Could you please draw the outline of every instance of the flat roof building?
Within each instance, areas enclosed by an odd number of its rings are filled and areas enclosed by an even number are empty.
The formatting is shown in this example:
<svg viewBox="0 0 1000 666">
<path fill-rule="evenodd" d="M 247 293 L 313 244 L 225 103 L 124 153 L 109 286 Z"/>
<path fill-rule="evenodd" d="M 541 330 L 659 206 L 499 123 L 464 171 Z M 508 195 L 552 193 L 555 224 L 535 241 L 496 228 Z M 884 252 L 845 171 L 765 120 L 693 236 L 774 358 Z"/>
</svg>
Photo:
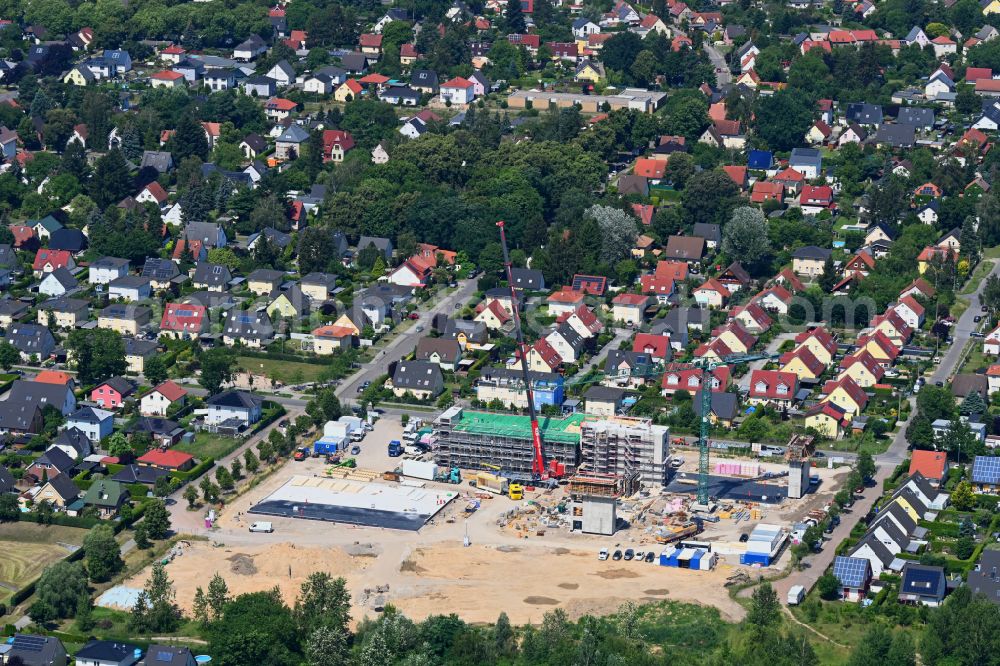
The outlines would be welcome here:
<svg viewBox="0 0 1000 666">
<path fill-rule="evenodd" d="M 544 110 L 553 105 L 559 108 L 569 108 L 578 104 L 584 113 L 597 113 L 603 111 L 606 103 L 611 110 L 624 109 L 632 109 L 648 113 L 654 113 L 666 99 L 667 93 L 636 88 L 626 88 L 616 94 L 596 95 L 589 95 L 578 93 L 530 90 L 521 90 L 513 92 L 508 99 L 508 105 L 512 108 L 518 109 L 530 107 Z"/>
</svg>

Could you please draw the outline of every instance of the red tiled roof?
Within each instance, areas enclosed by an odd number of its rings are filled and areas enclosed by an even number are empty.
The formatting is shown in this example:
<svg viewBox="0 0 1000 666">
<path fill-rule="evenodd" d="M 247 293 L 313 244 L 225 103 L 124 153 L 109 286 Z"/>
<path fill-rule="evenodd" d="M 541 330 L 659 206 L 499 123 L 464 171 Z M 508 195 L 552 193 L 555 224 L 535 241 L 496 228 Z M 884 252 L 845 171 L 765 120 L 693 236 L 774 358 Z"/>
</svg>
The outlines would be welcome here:
<svg viewBox="0 0 1000 666">
<path fill-rule="evenodd" d="M 159 393 L 172 402 L 176 401 L 187 395 L 187 391 L 172 381 L 167 379 L 152 390 Z"/>
<path fill-rule="evenodd" d="M 992 68 L 971 67 L 967 67 L 964 78 L 967 83 L 973 83 L 980 79 L 992 79 Z"/>
<path fill-rule="evenodd" d="M 151 194 L 158 203 L 164 203 L 168 198 L 168 194 L 158 182 L 152 181 L 143 189 Z"/>
<path fill-rule="evenodd" d="M 919 471 L 926 479 L 939 480 L 943 480 L 947 462 L 947 457 L 946 453 L 942 451 L 922 450 L 913 450 L 908 474 L 911 475 Z"/>
<path fill-rule="evenodd" d="M 544 338 L 540 338 L 532 347 L 547 366 L 553 369 L 557 368 L 562 362 L 562 358 L 556 349 Z"/>
<path fill-rule="evenodd" d="M 166 469 L 177 469 L 194 459 L 190 454 L 175 450 L 169 449 L 165 451 L 158 449 L 153 449 L 137 459 L 139 463 Z"/>
<path fill-rule="evenodd" d="M 551 303 L 565 303 L 570 304 L 583 302 L 584 296 L 583 292 L 574 291 L 568 287 L 564 287 L 560 290 L 555 292 L 548 296 L 546 300 Z"/>
<path fill-rule="evenodd" d="M 789 167 L 776 174 L 772 179 L 776 181 L 797 182 L 802 182 L 804 179 L 804 175 L 793 168 Z"/>
<path fill-rule="evenodd" d="M 453 89 L 467 89 L 475 86 L 475 84 L 468 80 L 462 77 L 454 77 L 454 78 L 443 84 L 439 87 L 442 89 L 448 88 Z"/>
<path fill-rule="evenodd" d="M 774 200 L 781 201 L 783 197 L 784 187 L 783 183 L 763 181 L 758 181 L 754 183 L 750 200 L 756 203 L 762 203 L 768 200 Z"/>
<path fill-rule="evenodd" d="M 640 353 L 648 353 L 652 356 L 658 358 L 666 358 L 669 352 L 670 346 L 670 339 L 669 335 L 659 335 L 641 332 L 636 334 L 633 344 L 632 351 Z"/>
<path fill-rule="evenodd" d="M 862 336 L 857 339 L 858 346 L 867 346 L 868 342 L 873 341 L 878 345 L 890 360 L 895 359 L 901 351 L 891 341 L 885 333 L 881 331 L 875 331 L 867 335 Z"/>
<path fill-rule="evenodd" d="M 634 171 L 635 175 L 655 179 L 663 179 L 668 161 L 648 158 L 638 158 L 635 165 Z"/>
<path fill-rule="evenodd" d="M 813 406 L 804 413 L 806 417 L 814 416 L 819 414 L 823 414 L 832 418 L 838 422 L 843 422 L 847 412 L 841 407 L 830 401 L 823 401 Z"/>
<path fill-rule="evenodd" d="M 642 306 L 646 305 L 648 301 L 648 297 L 643 295 L 630 293 L 621 293 L 612 300 L 613 305 L 625 305 Z"/>
<path fill-rule="evenodd" d="M 265 107 L 269 109 L 287 111 L 295 110 L 298 106 L 296 102 L 287 99 L 276 97 L 272 97 L 265 102 Z"/>
<path fill-rule="evenodd" d="M 323 338 L 340 338 L 352 336 L 354 335 L 354 329 L 344 326 L 326 325 L 317 328 L 312 331 L 313 336 Z"/>
<path fill-rule="evenodd" d="M 840 370 L 846 370 L 859 363 L 865 367 L 875 378 L 877 382 L 884 374 L 884 369 L 872 355 L 867 350 L 862 349 L 849 356 L 845 356 L 840 363 Z"/>
<path fill-rule="evenodd" d="M 738 166 L 729 165 L 723 166 L 723 170 L 733 181 L 738 187 L 742 188 L 745 186 L 747 178 L 747 168 L 744 166 Z"/>
<path fill-rule="evenodd" d="M 176 303 L 168 303 L 164 312 L 160 325 L 161 330 L 181 332 L 197 332 L 201 330 L 206 312 L 205 306 L 192 304 Z"/>
<path fill-rule="evenodd" d="M 64 372 L 52 370 L 41 370 L 38 374 L 32 381 L 39 383 L 64 385 L 71 381 L 72 377 L 68 374 Z"/>
<path fill-rule="evenodd" d="M 165 70 L 163 71 L 156 72 L 150 75 L 151 79 L 167 81 L 176 81 L 184 78 L 184 74 L 170 70 Z"/>
<path fill-rule="evenodd" d="M 694 290 L 697 291 L 714 291 L 719 293 L 724 298 L 728 298 L 732 295 L 728 288 L 715 277 L 711 277 Z"/>
<path fill-rule="evenodd" d="M 794 373 L 771 370 L 759 370 L 753 370 L 751 377 L 749 396 L 756 398 L 790 400 L 794 399 L 798 384 L 798 378 Z M 782 387 L 785 391 L 779 391 Z"/>
<path fill-rule="evenodd" d="M 51 250 L 46 248 L 42 248 L 37 251 L 33 264 L 33 270 L 43 270 L 47 264 L 53 269 L 64 267 L 68 265 L 72 258 L 70 252 L 66 250 Z"/>
<path fill-rule="evenodd" d="M 807 369 L 811 371 L 815 376 L 819 376 L 826 367 L 813 353 L 807 346 L 800 346 L 794 350 L 783 354 L 780 358 L 780 362 L 783 368 L 797 358 L 800 359 Z"/>
<path fill-rule="evenodd" d="M 361 47 L 376 48 L 380 48 L 382 43 L 382 35 L 378 34 L 362 34 L 359 38 L 359 44 Z"/>
<path fill-rule="evenodd" d="M 856 404 L 860 410 L 863 410 L 868 401 L 868 397 L 864 390 L 849 376 L 845 375 L 839 379 L 827 381 L 823 387 L 823 393 L 829 395 L 840 386 L 851 398 Z"/>
</svg>

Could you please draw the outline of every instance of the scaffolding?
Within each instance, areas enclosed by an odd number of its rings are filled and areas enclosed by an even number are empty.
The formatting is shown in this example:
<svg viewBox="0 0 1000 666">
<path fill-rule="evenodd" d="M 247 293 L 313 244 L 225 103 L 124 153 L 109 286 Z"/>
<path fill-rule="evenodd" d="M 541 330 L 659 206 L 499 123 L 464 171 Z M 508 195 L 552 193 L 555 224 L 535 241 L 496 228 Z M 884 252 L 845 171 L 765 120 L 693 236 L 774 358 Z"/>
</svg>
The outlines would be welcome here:
<svg viewBox="0 0 1000 666">
<path fill-rule="evenodd" d="M 582 426 L 581 439 L 581 461 L 593 472 L 606 475 L 616 475 L 624 479 L 633 479 L 650 486 L 666 486 L 669 474 L 669 433 L 666 427 L 653 425 L 649 419 L 629 417 L 613 417 L 605 419 L 585 421 Z"/>
<path fill-rule="evenodd" d="M 605 497 L 616 498 L 633 494 L 637 490 L 638 482 L 636 475 L 627 478 L 616 474 L 605 474 L 593 472 L 582 468 L 576 475 L 569 479 L 568 492 L 571 497 Z"/>
<path fill-rule="evenodd" d="M 504 475 L 514 479 L 531 478 L 534 453 L 530 418 L 522 416 L 465 410 L 456 405 L 443 413 L 434 421 L 434 432 L 438 445 L 435 455 L 436 464 L 465 469 L 480 469 L 485 462 L 502 468 Z M 542 417 L 540 425 L 548 459 L 555 459 L 564 466 L 568 475 L 576 471 L 579 461 L 580 425 L 585 417 L 581 413 L 564 417 Z"/>
</svg>

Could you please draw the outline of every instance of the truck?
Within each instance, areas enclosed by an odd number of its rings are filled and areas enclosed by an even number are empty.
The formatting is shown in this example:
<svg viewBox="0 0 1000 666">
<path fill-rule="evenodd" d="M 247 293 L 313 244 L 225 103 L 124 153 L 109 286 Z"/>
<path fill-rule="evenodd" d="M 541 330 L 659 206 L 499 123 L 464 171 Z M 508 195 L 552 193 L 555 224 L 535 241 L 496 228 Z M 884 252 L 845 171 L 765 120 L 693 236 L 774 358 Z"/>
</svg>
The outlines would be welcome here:
<svg viewBox="0 0 1000 666">
<path fill-rule="evenodd" d="M 655 535 L 655 540 L 661 544 L 667 544 L 675 542 L 691 536 L 695 536 L 701 532 L 701 528 L 698 522 L 692 522 L 682 526 L 669 528 L 666 532 L 660 533 Z"/>
<path fill-rule="evenodd" d="M 519 501 L 523 499 L 523 495 L 524 489 L 523 485 L 519 483 L 510 483 L 508 489 L 508 495 L 511 500 L 515 501 Z"/>
<path fill-rule="evenodd" d="M 388 445 L 388 457 L 399 457 L 403 455 L 403 446 L 399 440 L 391 440 Z"/>
<path fill-rule="evenodd" d="M 786 601 L 788 606 L 793 606 L 802 603 L 806 595 L 806 591 L 804 585 L 794 585 L 789 590 Z"/>
<path fill-rule="evenodd" d="M 323 437 L 316 441 L 313 446 L 313 453 L 315 457 L 328 455 L 337 453 L 340 447 L 340 440 L 338 439 Z"/>
<path fill-rule="evenodd" d="M 507 478 L 484 472 L 478 472 L 475 478 L 476 489 L 484 490 L 494 494 L 507 494 L 509 489 L 509 482 Z"/>
<path fill-rule="evenodd" d="M 437 482 L 457 484 L 461 483 L 461 473 L 459 468 L 453 467 L 449 471 L 443 472 L 439 472 L 435 479 Z"/>
<path fill-rule="evenodd" d="M 403 460 L 401 467 L 401 473 L 405 476 L 431 481 L 435 480 L 438 473 L 438 469 L 436 464 L 432 462 L 426 462 L 415 460 Z"/>
<path fill-rule="evenodd" d="M 249 532 L 253 533 L 257 532 L 264 533 L 273 533 L 274 530 L 271 522 L 253 522 L 249 527 Z"/>
</svg>

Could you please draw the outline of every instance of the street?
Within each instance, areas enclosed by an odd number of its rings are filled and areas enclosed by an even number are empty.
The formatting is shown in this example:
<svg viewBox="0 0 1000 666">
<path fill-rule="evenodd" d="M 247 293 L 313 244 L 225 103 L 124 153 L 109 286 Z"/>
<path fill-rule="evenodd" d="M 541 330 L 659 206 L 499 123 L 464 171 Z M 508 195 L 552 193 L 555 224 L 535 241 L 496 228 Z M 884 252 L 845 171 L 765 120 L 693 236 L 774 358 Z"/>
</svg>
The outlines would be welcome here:
<svg viewBox="0 0 1000 666">
<path fill-rule="evenodd" d="M 334 392 L 341 401 L 349 402 L 354 400 L 358 394 L 357 387 L 366 381 L 370 382 L 386 373 L 390 364 L 401 359 L 412 351 L 418 340 L 431 328 L 435 315 L 442 314 L 451 317 L 455 311 L 455 304 L 465 304 L 477 289 L 478 279 L 461 280 L 457 289 L 446 296 L 430 311 L 419 310 L 421 316 L 418 324 L 424 331 L 417 331 L 417 325 L 411 326 L 392 341 L 381 351 L 377 353 L 375 359 L 354 374 L 344 379 Z"/>
<path fill-rule="evenodd" d="M 712 64 L 716 69 L 717 87 L 721 87 L 730 83 L 732 78 L 728 65 L 723 55 L 712 45 L 706 41 L 702 45 Z"/>
<path fill-rule="evenodd" d="M 916 399 L 913 395 L 909 399 L 911 407 L 908 419 L 902 423 L 886 452 L 875 457 L 877 471 L 873 480 L 857 498 L 851 510 L 829 536 L 822 551 L 805 559 L 803 563 L 804 569 L 800 571 L 796 570 L 784 578 L 775 582 L 774 586 L 781 600 L 787 599 L 787 592 L 793 585 L 803 585 L 808 591 L 832 563 L 836 554 L 836 546 L 849 536 L 855 524 L 867 514 L 882 495 L 884 482 L 899 464 L 907 459 L 908 447 L 905 432 L 916 410 Z M 985 287 L 986 276 L 977 285 L 976 291 L 969 295 L 970 306 L 958 320 L 952 330 L 953 342 L 932 375 L 930 383 L 940 381 L 944 382 L 958 370 L 957 366 L 963 350 L 976 326 L 974 318 L 980 312 L 979 297 Z M 989 275 L 1000 273 L 1000 263 L 994 262 Z"/>
</svg>

